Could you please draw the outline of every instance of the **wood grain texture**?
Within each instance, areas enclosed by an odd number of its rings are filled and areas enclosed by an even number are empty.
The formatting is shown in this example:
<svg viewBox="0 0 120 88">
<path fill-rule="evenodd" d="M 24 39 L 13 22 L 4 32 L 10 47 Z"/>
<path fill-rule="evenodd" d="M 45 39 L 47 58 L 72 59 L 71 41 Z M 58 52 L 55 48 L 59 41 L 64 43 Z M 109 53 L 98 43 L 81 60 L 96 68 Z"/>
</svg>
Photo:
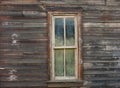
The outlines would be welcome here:
<svg viewBox="0 0 120 88">
<path fill-rule="evenodd" d="M 19 0 L 21 1 L 15 0 L 0 0 L 0 88 L 35 88 L 62 87 L 60 88 L 78 87 L 80 86 L 84 88 L 120 88 L 120 49 L 120 0 Z M 81 29 L 82 27 L 81 34 L 82 40 L 80 41 L 82 49 L 83 69 L 83 79 L 79 81 L 73 82 L 67 82 L 65 79 L 63 82 L 51 81 L 50 79 L 49 62 L 49 39 L 49 35 L 48 26 L 50 26 L 48 23 L 48 11 L 59 11 L 59 12 L 63 11 L 70 14 L 74 11 L 77 12 L 82 12 L 82 22 L 80 23 Z M 18 36 L 13 39 L 13 34 Z"/>
</svg>

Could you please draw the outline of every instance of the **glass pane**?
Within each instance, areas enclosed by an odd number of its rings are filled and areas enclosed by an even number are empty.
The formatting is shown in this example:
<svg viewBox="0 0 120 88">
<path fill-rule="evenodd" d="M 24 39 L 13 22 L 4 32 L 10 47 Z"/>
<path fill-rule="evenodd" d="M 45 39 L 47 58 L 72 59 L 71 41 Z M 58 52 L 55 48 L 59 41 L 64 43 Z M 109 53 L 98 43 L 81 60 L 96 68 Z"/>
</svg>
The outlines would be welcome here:
<svg viewBox="0 0 120 88">
<path fill-rule="evenodd" d="M 55 44 L 56 46 L 60 46 L 64 45 L 64 19 L 62 18 L 55 18 Z"/>
<path fill-rule="evenodd" d="M 66 49 L 66 53 L 65 58 L 66 56 L 65 60 L 66 58 L 66 76 L 75 76 L 75 50 L 73 49 Z"/>
<path fill-rule="evenodd" d="M 62 50 L 55 50 L 55 58 L 54 56 L 55 60 L 55 76 L 64 76 L 64 50 L 60 49 Z"/>
<path fill-rule="evenodd" d="M 66 45 L 71 46 L 75 44 L 75 33 L 74 22 L 74 18 L 66 18 Z"/>
</svg>

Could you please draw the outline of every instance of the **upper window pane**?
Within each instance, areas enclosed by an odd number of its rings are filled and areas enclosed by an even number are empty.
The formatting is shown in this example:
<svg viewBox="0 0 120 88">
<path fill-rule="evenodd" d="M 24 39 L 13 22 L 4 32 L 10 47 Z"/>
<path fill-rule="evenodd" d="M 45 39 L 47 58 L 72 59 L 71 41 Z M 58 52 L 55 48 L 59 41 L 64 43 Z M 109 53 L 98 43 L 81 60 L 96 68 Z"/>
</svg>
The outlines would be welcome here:
<svg viewBox="0 0 120 88">
<path fill-rule="evenodd" d="M 74 22 L 74 18 L 66 18 L 66 45 L 69 46 L 75 45 L 75 31 Z"/>
<path fill-rule="evenodd" d="M 63 46 L 64 44 L 64 19 L 62 18 L 55 18 L 55 46 Z"/>
</svg>

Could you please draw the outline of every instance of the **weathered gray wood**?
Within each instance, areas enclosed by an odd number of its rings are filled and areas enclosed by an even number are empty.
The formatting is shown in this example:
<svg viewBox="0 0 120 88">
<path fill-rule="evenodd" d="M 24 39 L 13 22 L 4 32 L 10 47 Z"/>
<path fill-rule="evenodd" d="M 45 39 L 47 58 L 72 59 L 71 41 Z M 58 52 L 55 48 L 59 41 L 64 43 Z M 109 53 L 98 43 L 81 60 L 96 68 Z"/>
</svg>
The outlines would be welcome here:
<svg viewBox="0 0 120 88">
<path fill-rule="evenodd" d="M 0 28 L 10 28 L 8 27 L 13 28 L 27 28 L 31 27 L 29 28 L 38 27 L 42 27 L 40 28 L 48 26 L 45 24 L 47 23 L 32 23 L 28 22 L 30 23 L 17 22 L 2 22 L 0 26 L 2 27 Z"/>
<path fill-rule="evenodd" d="M 26 0 L 20 0 L 22 1 L 15 0 L 12 0 L 8 1 L 2 1 L 1 4 L 37 4 L 37 1 L 35 0 L 28 0 L 30 1 Z"/>
<path fill-rule="evenodd" d="M 98 28 L 94 27 L 96 28 L 92 27 L 91 28 L 89 27 L 85 27 L 83 31 L 84 34 L 91 34 L 89 35 L 93 34 L 94 35 L 101 34 L 106 35 L 104 34 L 109 35 L 120 34 L 120 28 L 104 28 L 96 27 Z"/>
<path fill-rule="evenodd" d="M 120 27 L 120 23 L 84 23 L 83 26 L 86 27 L 105 27 L 103 28 L 110 27 L 117 27 L 115 28 Z"/>
<path fill-rule="evenodd" d="M 22 81 L 24 82 L 1 82 L 1 86 L 4 88 L 5 87 L 16 87 L 14 88 L 19 87 L 35 87 L 36 86 L 43 87 L 43 88 L 47 86 L 48 85 L 44 82 L 37 81 L 35 82 L 36 81 L 32 82 L 26 82 Z"/>
<path fill-rule="evenodd" d="M 120 1 L 118 0 L 107 0 L 107 5 L 117 6 L 118 5 L 119 6 L 120 5 Z"/>
<path fill-rule="evenodd" d="M 99 1 L 94 0 L 90 1 L 91 0 L 68 0 L 70 1 L 66 0 L 61 1 L 57 0 L 59 1 L 55 0 L 57 1 L 55 2 L 51 0 L 46 1 L 42 1 L 40 0 L 40 2 L 48 4 L 71 4 L 82 5 L 80 4 L 85 5 L 105 5 L 105 1 L 103 0 L 97 0 Z"/>
<path fill-rule="evenodd" d="M 48 28 L 49 24 L 48 23 L 47 11 L 60 11 L 58 12 L 64 11 L 70 13 L 73 11 L 78 12 L 82 11 L 81 33 L 82 41 L 82 47 L 83 69 L 83 82 L 84 82 L 82 86 L 86 88 L 119 88 L 120 76 L 120 48 L 120 8 L 119 4 L 120 1 L 116 0 L 20 0 L 22 1 L 14 0 L 1 0 L 0 3 L 0 46 L 0 87 L 3 88 L 7 87 L 16 88 L 47 88 L 47 86 L 52 87 L 72 87 L 81 86 L 81 82 L 77 82 L 67 83 L 63 81 L 63 83 L 53 81 L 53 82 L 48 83 L 50 77 L 48 67 L 49 61 L 48 63 L 49 55 L 49 42 L 48 33 L 49 35 Z M 11 37 L 14 33 L 18 35 L 17 39 L 17 44 L 13 44 L 12 37 Z M 17 76 L 17 80 L 12 80 L 9 78 L 11 74 L 8 73 L 13 70 L 14 75 Z"/>
<path fill-rule="evenodd" d="M 67 1 L 69 0 L 63 0 L 66 2 L 72 4 L 80 4 L 85 5 L 83 4 L 92 5 L 105 5 L 105 1 L 103 0 L 90 0 L 92 1 L 88 0 L 71 0 Z"/>
<path fill-rule="evenodd" d="M 8 5 L 6 5 L 0 4 L 0 11 L 4 11 L 2 12 L 7 11 L 9 12 L 10 11 L 14 12 L 15 11 L 19 12 L 18 11 L 22 12 L 23 11 L 44 11 L 43 8 L 42 8 L 37 5 L 25 5 L 23 4 L 19 5 L 21 4 L 11 5 L 6 4 Z"/>
<path fill-rule="evenodd" d="M 120 74 L 120 72 L 108 71 L 84 71 L 84 74 L 90 74 L 88 75 L 92 74 L 91 75 L 95 74 L 99 75 L 103 74 L 102 75 L 106 74 L 110 75 L 113 74 L 117 75 L 115 74 Z"/>
<path fill-rule="evenodd" d="M 85 11 L 119 11 L 120 9 L 119 10 L 120 7 L 118 6 L 104 6 L 106 5 L 103 6 L 99 5 L 95 6 L 94 4 L 94 6 L 92 5 L 90 6 L 84 5 L 82 6 Z"/>
<path fill-rule="evenodd" d="M 33 11 L 0 11 L 0 15 L 3 16 L 27 16 L 32 17 L 30 16 L 34 17 L 32 16 L 37 17 L 46 17 L 46 13 L 45 12 Z"/>
</svg>

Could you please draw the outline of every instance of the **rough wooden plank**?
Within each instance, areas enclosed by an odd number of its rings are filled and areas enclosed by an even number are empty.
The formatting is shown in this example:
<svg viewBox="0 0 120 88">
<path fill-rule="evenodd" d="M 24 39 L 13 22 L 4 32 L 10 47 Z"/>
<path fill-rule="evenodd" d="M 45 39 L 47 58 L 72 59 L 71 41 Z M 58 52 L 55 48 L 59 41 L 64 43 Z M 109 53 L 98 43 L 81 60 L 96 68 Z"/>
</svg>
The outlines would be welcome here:
<svg viewBox="0 0 120 88">
<path fill-rule="evenodd" d="M 118 16 L 119 18 L 120 14 L 120 11 L 116 11 L 112 10 L 111 11 L 107 10 L 102 11 L 100 10 L 95 10 L 91 11 L 93 10 L 87 10 L 89 11 L 85 11 L 83 14 L 84 18 L 87 17 L 92 17 L 90 18 L 99 17 L 103 15 L 110 16 Z"/>
<path fill-rule="evenodd" d="M 106 34 L 110 35 L 114 34 L 112 35 L 116 34 L 120 34 L 120 29 L 118 28 L 98 28 L 100 27 L 96 28 L 95 26 L 95 28 L 91 27 L 90 29 L 90 27 L 86 27 L 85 29 L 84 27 L 83 33 L 86 34 L 97 34 L 95 35 L 100 34 L 104 34 L 102 35 Z"/>
<path fill-rule="evenodd" d="M 83 26 L 86 27 L 105 27 L 103 28 L 110 27 L 117 27 L 115 28 L 120 27 L 120 23 L 84 23 Z"/>
<path fill-rule="evenodd" d="M 35 0 L 28 0 L 30 1 L 26 0 L 19 0 L 21 1 L 15 0 L 8 0 L 10 1 L 6 0 L 8 1 L 2 1 L 1 4 L 37 4 L 37 1 Z"/>
<path fill-rule="evenodd" d="M 107 74 L 111 75 L 112 74 L 120 74 L 120 72 L 108 71 L 84 71 L 84 74 L 90 74 L 88 75 L 92 74 L 90 75 L 96 74 L 100 75 L 103 74 L 101 75 Z"/>
<path fill-rule="evenodd" d="M 120 43 L 120 40 L 118 39 L 102 39 L 98 38 L 100 39 L 89 39 L 91 40 L 86 39 L 82 42 L 85 44 L 95 45 L 93 44 L 97 45 L 95 44 L 103 44 L 104 45 L 105 43 L 105 45 L 109 44 L 107 45 L 112 45 L 116 44 L 116 45 Z"/>
<path fill-rule="evenodd" d="M 47 23 L 30 23 L 16 22 L 2 22 L 0 26 L 3 28 L 34 28 L 32 27 L 38 28 L 36 27 L 42 28 L 43 26 L 43 28 L 46 27 L 47 27 Z"/>
<path fill-rule="evenodd" d="M 42 11 L 44 10 L 40 9 L 41 8 L 36 5 L 27 5 L 27 6 L 22 4 L 22 5 L 17 6 L 19 5 L 0 5 L 0 11 L 32 11 L 36 10 L 38 11 Z"/>
<path fill-rule="evenodd" d="M 0 15 L 2 16 L 25 16 L 32 17 L 30 16 L 39 17 L 46 17 L 46 15 L 47 17 L 46 12 L 41 12 L 33 10 L 34 11 L 29 10 L 31 11 L 0 11 Z M 23 17 L 23 18 L 24 18 L 25 17 Z"/>
<path fill-rule="evenodd" d="M 85 51 L 83 55 L 86 56 L 104 56 L 102 57 L 106 56 L 110 56 L 113 57 L 114 56 L 113 52 L 107 51 L 109 52 L 97 51 L 99 52 L 91 51 L 86 51 L 86 53 Z"/>
<path fill-rule="evenodd" d="M 63 88 L 66 87 L 80 87 L 81 86 L 83 82 L 81 80 L 67 81 L 63 81 L 65 80 L 61 81 L 57 80 L 59 81 L 48 81 L 47 84 L 48 82 L 48 87 L 51 87 L 49 88 L 53 87 L 52 88 L 57 87 Z"/>
<path fill-rule="evenodd" d="M 48 74 L 46 73 L 47 72 L 47 64 L 44 65 L 44 63 L 42 67 L 40 67 L 39 71 L 38 69 L 15 69 L 15 68 L 9 68 L 9 69 L 6 69 L 6 68 L 2 70 L 0 70 L 1 74 L 9 74 L 9 75 L 12 75 L 12 74 L 10 74 L 12 72 L 13 73 L 13 76 L 14 74 L 17 75 L 18 74 L 18 75 L 22 75 L 23 74 L 23 75 L 29 74 L 29 75 L 34 75 L 39 73 L 41 76 L 42 74 Z M 34 70 L 32 71 L 32 70 Z M 40 66 L 41 66 L 41 65 Z"/>
<path fill-rule="evenodd" d="M 103 56 L 105 57 L 98 56 L 96 57 L 90 57 L 84 56 L 84 60 L 119 60 L 119 58 L 111 57 L 108 56 L 108 57 Z"/>
<path fill-rule="evenodd" d="M 3 63 L 5 64 L 0 64 L 0 68 L 1 66 L 0 70 L 11 69 L 11 68 L 20 70 L 31 69 L 36 69 L 34 70 L 40 69 L 38 70 L 45 68 L 43 67 L 47 68 L 47 64 L 37 64 L 39 63 L 33 64 L 29 63 L 15 64 L 9 64 Z M 29 75 L 36 75 L 34 74 L 26 74 Z M 36 76 L 41 74 L 37 73 Z M 2 73 L 1 72 L 1 74 L 2 74 Z M 22 75 L 22 74 L 21 73 L 21 75 Z"/>
<path fill-rule="evenodd" d="M 42 63 L 47 63 L 47 62 L 46 58 L 40 57 L 39 59 L 33 58 L 29 58 L 25 57 L 27 58 L 22 58 L 21 60 L 20 58 L 18 59 L 13 58 L 15 59 L 10 58 L 12 59 L 8 58 L 10 59 L 0 60 L 0 62 L 10 63 L 14 63 L 12 64 L 16 63 L 39 63 L 44 64 Z M 2 58 L 1 57 L 1 59 L 2 59 Z M 34 60 L 33 61 L 33 59 L 34 59 Z M 29 62 L 28 61 L 29 59 Z"/>
<path fill-rule="evenodd" d="M 23 88 L 30 87 L 37 87 L 35 86 L 39 87 L 43 87 L 43 88 L 47 86 L 48 85 L 44 82 L 37 81 L 35 82 L 1 82 L 1 87 L 13 87 L 11 88 L 16 87 L 14 88 L 19 87 L 20 88 L 21 87 L 25 87 Z"/>
<path fill-rule="evenodd" d="M 118 0 L 107 0 L 107 5 L 115 6 L 119 6 L 120 5 L 120 1 Z"/>
<path fill-rule="evenodd" d="M 70 1 L 66 0 L 60 1 L 61 0 L 56 1 L 58 0 L 54 1 L 55 0 L 49 0 L 45 1 L 47 0 L 43 1 L 40 0 L 38 1 L 46 4 L 51 4 L 49 5 L 54 4 L 69 4 L 82 5 L 80 4 L 85 5 L 105 5 L 105 1 L 103 0 L 96 0 L 98 1 L 94 0 L 90 0 L 92 1 L 88 0 L 68 0 Z"/>
<path fill-rule="evenodd" d="M 89 87 L 90 88 L 102 88 L 100 87 L 104 88 L 102 87 L 108 88 L 106 87 L 111 88 L 119 88 L 120 84 L 119 86 L 119 82 L 114 83 L 110 82 L 110 83 L 105 82 L 107 83 L 104 83 L 100 82 L 102 83 L 98 82 L 100 83 L 96 82 L 86 82 L 86 86 L 85 84 L 83 88 L 85 87 L 85 88 Z M 111 84 L 111 85 L 110 86 L 110 84 Z M 116 85 L 115 86 L 115 84 L 116 84 Z"/>
<path fill-rule="evenodd" d="M 93 63 L 116 63 L 116 62 L 120 63 L 120 61 L 118 60 L 101 60 L 97 59 L 99 60 L 84 60 L 84 63 L 88 63 L 86 62 Z"/>
<path fill-rule="evenodd" d="M 120 7 L 118 6 L 105 6 L 97 5 L 99 6 L 90 5 L 92 6 L 82 5 L 84 6 L 80 6 L 86 11 L 119 11 L 120 9 L 119 10 Z"/>
<path fill-rule="evenodd" d="M 103 37 L 95 36 L 91 36 L 87 37 L 89 36 L 85 36 L 84 35 L 83 40 L 89 40 L 89 39 L 93 40 L 93 39 L 97 41 L 97 39 L 100 40 L 102 39 L 107 40 L 117 40 L 118 39 L 119 41 L 119 37 Z"/>
<path fill-rule="evenodd" d="M 92 46 L 88 45 L 87 46 L 83 46 L 84 52 L 85 50 L 88 51 L 92 50 L 91 51 L 93 50 L 97 50 L 99 53 L 99 51 L 108 52 L 112 52 L 113 55 L 116 55 L 114 54 L 120 51 L 120 46 L 118 45 L 119 46 L 113 45 L 115 46 L 111 45 L 98 45 L 100 46 L 94 45 L 95 46 L 91 45 Z"/>
<path fill-rule="evenodd" d="M 110 78 L 109 76 L 109 78 L 105 77 L 107 78 L 103 77 L 105 78 L 100 77 L 102 78 L 96 78 L 86 79 L 89 80 L 94 81 L 98 81 L 102 80 L 100 81 L 107 80 L 105 81 L 110 80 L 116 81 L 115 80 L 117 81 L 118 80 L 119 82 L 120 78 L 118 77 L 113 78 L 115 77 L 111 78 L 113 77 Z"/>
<path fill-rule="evenodd" d="M 67 1 L 69 0 L 63 0 L 67 3 L 71 4 L 75 4 L 78 5 L 76 4 L 89 5 L 105 5 L 105 1 L 103 0 L 71 0 Z"/>
</svg>

